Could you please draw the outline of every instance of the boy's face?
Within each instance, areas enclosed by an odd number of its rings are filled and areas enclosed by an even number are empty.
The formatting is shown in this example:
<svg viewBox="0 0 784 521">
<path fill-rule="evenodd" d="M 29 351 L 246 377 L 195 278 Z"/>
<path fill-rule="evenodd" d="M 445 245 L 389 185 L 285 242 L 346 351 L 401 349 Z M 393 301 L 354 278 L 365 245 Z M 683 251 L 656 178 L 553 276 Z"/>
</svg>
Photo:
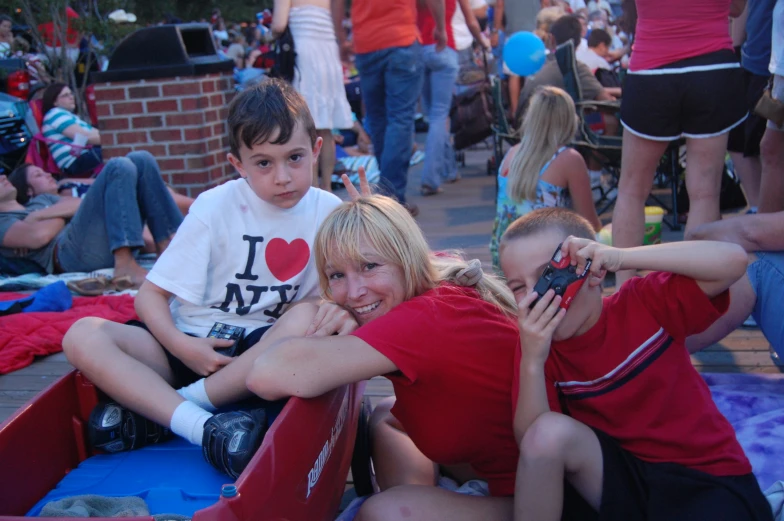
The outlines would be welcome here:
<svg viewBox="0 0 784 521">
<path fill-rule="evenodd" d="M 255 194 L 264 201 L 284 209 L 292 208 L 304 197 L 311 185 L 313 177 L 313 165 L 319 154 L 322 142 L 320 137 L 312 147 L 310 137 L 299 122 L 295 127 L 288 142 L 281 144 L 273 144 L 277 135 L 273 135 L 269 141 L 263 143 L 255 144 L 249 149 L 241 142 L 239 152 L 239 159 L 229 152 L 228 158 L 231 163 L 248 182 Z"/>
<path fill-rule="evenodd" d="M 600 43 L 595 47 L 593 48 L 594 52 L 598 55 L 603 58 L 606 58 L 609 50 L 606 44 L 604 43 Z"/>
<path fill-rule="evenodd" d="M 552 257 L 558 245 L 567 238 L 560 233 L 549 231 L 505 242 L 500 253 L 500 264 L 510 289 L 518 302 L 532 291 Z M 552 336 L 556 340 L 562 340 L 576 335 L 595 310 L 595 301 L 601 309 L 601 292 L 593 289 L 601 283 L 601 279 L 588 275 L 589 278 L 574 298 L 566 315 Z M 591 294 L 598 294 L 598 300 Z"/>
</svg>

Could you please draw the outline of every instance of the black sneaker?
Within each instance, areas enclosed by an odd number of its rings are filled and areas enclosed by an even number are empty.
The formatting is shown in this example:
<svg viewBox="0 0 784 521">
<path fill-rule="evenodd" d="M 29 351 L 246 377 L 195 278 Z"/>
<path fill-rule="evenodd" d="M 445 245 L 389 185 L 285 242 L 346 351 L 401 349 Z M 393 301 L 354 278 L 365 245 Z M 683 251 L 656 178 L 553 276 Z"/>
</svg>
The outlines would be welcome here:
<svg viewBox="0 0 784 521">
<path fill-rule="evenodd" d="M 202 444 L 204 458 L 214 467 L 235 479 L 241 474 L 259 447 L 267 430 L 267 420 L 265 411 L 261 409 L 250 411 L 235 411 L 222 413 L 214 415 L 205 423 Z"/>
<path fill-rule="evenodd" d="M 100 403 L 93 409 L 88 422 L 88 438 L 91 446 L 111 453 L 131 450 L 170 439 L 172 435 L 170 430 L 159 425 L 113 402 Z"/>
</svg>

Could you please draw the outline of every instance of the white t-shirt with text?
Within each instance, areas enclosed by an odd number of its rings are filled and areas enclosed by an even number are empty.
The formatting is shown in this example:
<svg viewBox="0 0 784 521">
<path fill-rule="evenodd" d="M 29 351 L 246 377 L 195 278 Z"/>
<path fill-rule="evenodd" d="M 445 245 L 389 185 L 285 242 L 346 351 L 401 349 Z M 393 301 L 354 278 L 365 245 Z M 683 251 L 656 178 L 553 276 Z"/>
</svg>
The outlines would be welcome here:
<svg viewBox="0 0 784 521">
<path fill-rule="evenodd" d="M 297 205 L 289 209 L 282 209 L 260 200 L 244 178 L 227 182 L 200 195 L 193 204 L 171 243 L 149 272 L 146 279 L 176 296 L 169 304 L 175 324 L 181 331 L 205 337 L 216 321 L 246 328 L 246 334 L 257 328 L 274 323 L 291 303 L 305 297 L 318 295 L 318 277 L 313 256 L 313 246 L 317 230 L 326 217 L 342 201 L 334 195 L 312 187 Z"/>
</svg>

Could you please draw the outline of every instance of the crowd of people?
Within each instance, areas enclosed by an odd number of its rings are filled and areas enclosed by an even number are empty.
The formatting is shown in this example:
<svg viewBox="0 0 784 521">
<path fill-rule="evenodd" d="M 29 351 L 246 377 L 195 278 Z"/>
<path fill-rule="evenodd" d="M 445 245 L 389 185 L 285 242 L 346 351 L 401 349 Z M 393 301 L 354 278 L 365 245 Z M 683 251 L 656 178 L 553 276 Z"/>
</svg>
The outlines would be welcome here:
<svg viewBox="0 0 784 521">
<path fill-rule="evenodd" d="M 62 342 L 67 359 L 110 398 L 93 410 L 89 436 L 96 447 L 111 453 L 136 449 L 176 435 L 200 447 L 211 466 L 238 478 L 262 441 L 265 420 L 261 411 L 217 411 L 244 398 L 314 397 L 343 385 L 383 375 L 392 382 L 396 396 L 381 403 L 370 417 L 374 466 L 380 492 L 364 499 L 356 519 L 554 520 L 563 519 L 742 519 L 772 521 L 773 514 L 727 419 L 721 414 L 687 355 L 719 340 L 752 315 L 774 348 L 784 350 L 784 323 L 780 318 L 784 233 L 784 0 L 625 1 L 624 24 L 613 25 L 618 13 L 604 1 L 496 0 L 491 13 L 481 0 L 353 0 L 348 24 L 342 0 L 276 0 L 274 9 L 241 34 L 213 13 L 214 35 L 240 70 L 264 56 L 258 46 L 290 37 L 297 54 L 291 77 L 248 82 L 228 105 L 228 160 L 240 175 L 190 201 L 176 201 L 148 152 L 108 160 L 96 177 L 72 182 L 101 165 L 99 131 L 75 115 L 70 88 L 56 83 L 44 92 L 44 133 L 53 140 L 52 154 L 69 186 L 29 164 L 0 179 L 0 260 L 33 265 L 49 273 L 113 268 L 140 288 L 134 302 L 139 319 L 122 325 L 90 316 L 74 323 Z M 418 101 L 429 122 L 421 187 L 423 197 L 443 193 L 442 183 L 459 180 L 447 122 L 458 73 L 518 31 L 534 31 L 552 52 L 536 75 L 521 78 L 506 70 L 510 114 L 519 113 L 520 139 L 498 166 L 498 213 L 490 241 L 495 274 L 453 252 L 432 252 L 415 219 L 419 209 L 405 198 Z M 601 133 L 622 133 L 621 173 L 612 224 L 613 246 L 595 240 L 603 225 L 593 199 L 598 165 L 570 146 L 581 122 L 554 51 L 573 44 L 583 99 L 618 103 L 599 114 Z M 672 140 L 686 139 L 686 181 L 691 204 L 684 242 L 642 246 L 644 209 L 661 156 Z M 376 194 L 360 170 L 358 190 L 344 175 L 347 202 L 330 193 L 337 131 L 360 128 L 382 172 Z M 728 148 L 744 185 L 752 185 L 749 214 L 720 219 L 719 191 Z M 540 285 L 552 263 L 577 275 L 568 295 Z M 216 322 L 243 330 L 238 346 L 207 335 Z M 480 493 L 464 494 L 436 486 L 443 476 L 461 483 L 481 480 Z M 159 257 L 149 273 L 134 258 L 144 246 L 146 233 Z M 356 69 L 362 98 L 357 111 L 345 88 L 346 71 Z M 744 15 L 746 36 L 736 56 L 728 21 Z M 607 274 L 615 276 L 615 292 L 603 297 Z"/>
</svg>

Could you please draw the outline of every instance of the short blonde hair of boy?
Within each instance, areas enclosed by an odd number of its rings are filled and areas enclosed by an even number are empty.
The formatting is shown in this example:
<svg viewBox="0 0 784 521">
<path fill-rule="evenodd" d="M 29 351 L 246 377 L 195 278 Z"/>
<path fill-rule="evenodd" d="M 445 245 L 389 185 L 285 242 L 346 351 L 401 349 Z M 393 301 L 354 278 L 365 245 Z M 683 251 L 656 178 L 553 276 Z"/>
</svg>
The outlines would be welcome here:
<svg viewBox="0 0 784 521">
<path fill-rule="evenodd" d="M 509 180 L 508 193 L 511 199 L 517 202 L 535 200 L 540 171 L 560 147 L 567 145 L 572 141 L 576 133 L 578 120 L 574 102 L 564 90 L 553 86 L 540 86 L 533 93 L 521 127 L 522 133 L 521 143 L 510 164 L 508 176 Z"/>
<path fill-rule="evenodd" d="M 589 221 L 574 211 L 566 208 L 555 207 L 534 210 L 515 220 L 506 230 L 501 239 L 500 244 L 501 249 L 510 242 L 521 238 L 525 238 L 548 231 L 559 232 L 564 238 L 570 236 L 591 240 L 595 240 L 595 233 Z"/>
<path fill-rule="evenodd" d="M 327 299 L 331 297 L 326 271 L 331 258 L 365 263 L 360 246 L 363 240 L 386 261 L 401 267 L 405 281 L 405 300 L 410 299 L 438 286 L 442 282 L 454 282 L 458 273 L 470 266 L 459 254 L 451 253 L 437 256 L 432 253 L 419 227 L 406 209 L 391 198 L 379 195 L 372 195 L 343 203 L 332 212 L 321 225 L 315 240 L 315 255 L 321 292 Z M 513 315 L 517 312 L 514 297 L 505 285 L 493 275 L 484 274 L 475 286 L 482 299 L 495 305 L 504 313 Z"/>
</svg>

